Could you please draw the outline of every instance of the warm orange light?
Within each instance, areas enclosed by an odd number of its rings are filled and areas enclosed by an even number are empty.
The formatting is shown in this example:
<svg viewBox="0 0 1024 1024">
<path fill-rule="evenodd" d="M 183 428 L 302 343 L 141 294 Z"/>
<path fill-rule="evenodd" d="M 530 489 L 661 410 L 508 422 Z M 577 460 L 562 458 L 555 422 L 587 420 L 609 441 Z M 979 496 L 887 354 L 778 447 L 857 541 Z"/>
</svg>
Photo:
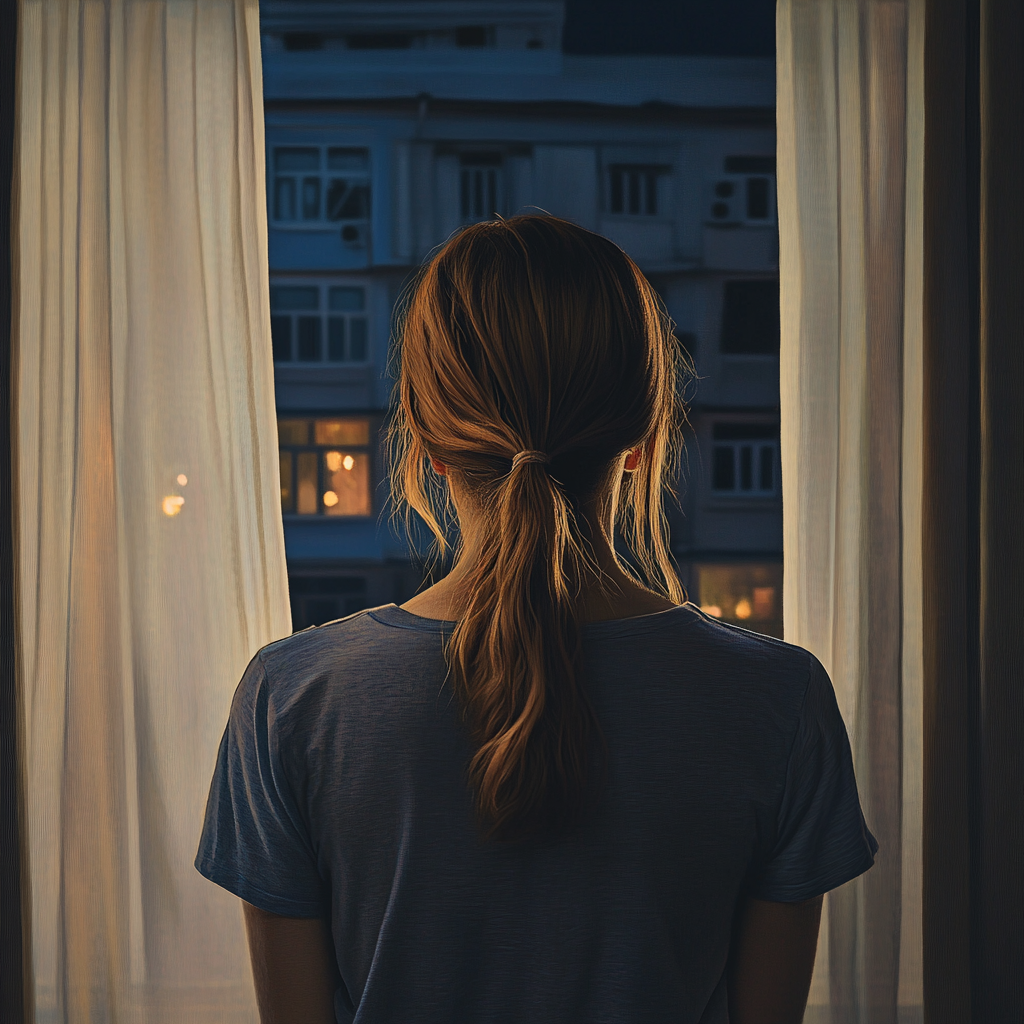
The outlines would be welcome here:
<svg viewBox="0 0 1024 1024">
<path fill-rule="evenodd" d="M 750 601 L 743 597 L 735 606 L 735 617 L 744 620 L 750 618 L 752 611 Z"/>
<path fill-rule="evenodd" d="M 721 618 L 722 614 L 722 611 L 720 607 L 716 605 L 701 605 L 701 611 L 715 618 Z"/>
<path fill-rule="evenodd" d="M 333 491 L 329 490 L 324 493 L 323 498 L 324 506 L 331 507 L 337 504 L 339 500 L 338 495 Z"/>
<path fill-rule="evenodd" d="M 183 473 L 178 475 L 176 479 L 178 484 L 181 486 L 186 486 L 188 482 L 187 476 Z"/>
<path fill-rule="evenodd" d="M 172 495 L 164 497 L 162 504 L 162 510 L 164 514 L 170 517 L 177 515 L 180 511 L 184 503 L 184 497 Z"/>
<path fill-rule="evenodd" d="M 352 455 L 346 455 L 342 461 L 342 464 L 345 470 L 350 471 L 356 463 Z"/>
<path fill-rule="evenodd" d="M 325 459 L 328 470 L 334 472 L 338 470 L 342 463 L 342 457 L 339 451 L 331 451 L 326 453 Z"/>
</svg>

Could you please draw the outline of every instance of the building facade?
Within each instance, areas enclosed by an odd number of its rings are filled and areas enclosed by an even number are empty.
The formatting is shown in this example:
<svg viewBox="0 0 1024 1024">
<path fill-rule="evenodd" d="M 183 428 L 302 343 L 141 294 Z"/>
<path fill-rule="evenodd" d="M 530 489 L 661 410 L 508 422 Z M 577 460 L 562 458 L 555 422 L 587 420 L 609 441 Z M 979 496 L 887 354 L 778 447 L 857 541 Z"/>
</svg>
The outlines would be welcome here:
<svg viewBox="0 0 1024 1024">
<path fill-rule="evenodd" d="M 390 522 L 382 436 L 392 385 L 389 370 L 393 309 L 422 258 L 464 224 L 539 208 L 609 236 L 635 259 L 664 300 L 698 373 L 688 388 L 691 427 L 679 485 L 680 507 L 670 510 L 673 550 L 691 598 L 722 618 L 781 636 L 781 496 L 778 433 L 778 251 L 775 203 L 774 64 L 769 58 L 581 57 L 561 53 L 563 5 L 547 0 L 275 0 L 262 5 L 272 329 L 281 454 L 281 493 L 295 629 L 413 594 L 423 578 L 422 564 Z"/>
</svg>

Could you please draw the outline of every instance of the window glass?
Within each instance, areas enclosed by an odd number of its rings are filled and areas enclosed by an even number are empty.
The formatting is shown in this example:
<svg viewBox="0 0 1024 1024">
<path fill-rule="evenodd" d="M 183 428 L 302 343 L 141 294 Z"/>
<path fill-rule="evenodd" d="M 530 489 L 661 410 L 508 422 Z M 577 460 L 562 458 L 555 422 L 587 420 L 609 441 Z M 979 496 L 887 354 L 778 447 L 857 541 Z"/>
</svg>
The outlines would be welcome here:
<svg viewBox="0 0 1024 1024">
<path fill-rule="evenodd" d="M 659 214 L 658 201 L 658 182 L 659 176 L 669 173 L 671 168 L 665 166 L 616 164 L 608 168 L 608 210 L 614 214 L 653 216 Z"/>
<path fill-rule="evenodd" d="M 289 576 L 289 588 L 292 616 L 293 630 L 297 631 L 313 626 L 318 626 L 344 616 L 360 611 L 367 606 L 366 593 L 367 587 L 366 578 L 328 575 Z"/>
<path fill-rule="evenodd" d="M 721 351 L 727 354 L 778 355 L 780 339 L 779 286 L 778 279 L 768 280 L 734 280 L 725 282 L 721 342 Z"/>
<path fill-rule="evenodd" d="M 296 220 L 296 182 L 294 178 L 279 178 L 275 179 L 274 190 L 274 216 L 275 220 L 290 221 Z"/>
<path fill-rule="evenodd" d="M 302 181 L 302 219 L 307 220 L 315 220 L 320 218 L 320 188 L 321 182 L 319 177 L 304 177 Z"/>
<path fill-rule="evenodd" d="M 364 316 L 350 316 L 365 311 L 366 303 L 366 288 L 352 285 L 273 284 L 271 288 L 271 331 L 275 363 L 302 362 L 361 363 L 369 358 L 368 319 Z"/>
<path fill-rule="evenodd" d="M 320 361 L 321 357 L 321 330 L 322 322 L 320 316 L 299 316 L 297 320 L 298 360 L 307 362 Z"/>
<path fill-rule="evenodd" d="M 294 512 L 294 496 L 292 490 L 292 453 L 287 451 L 280 451 L 280 484 L 282 512 Z"/>
<path fill-rule="evenodd" d="M 291 326 L 292 318 L 288 316 L 271 315 L 271 324 L 272 345 L 274 362 L 285 362 L 291 360 Z"/>
<path fill-rule="evenodd" d="M 279 444 L 284 445 L 303 445 L 309 443 L 310 421 L 305 419 L 278 419 Z"/>
<path fill-rule="evenodd" d="M 319 306 L 319 289 L 315 286 L 283 286 L 279 285 L 271 288 L 271 305 L 275 311 L 317 310 Z"/>
<path fill-rule="evenodd" d="M 778 453 L 778 425 L 769 423 L 716 423 L 713 427 L 712 488 L 714 492 L 739 496 L 771 497 L 776 494 L 776 469 Z"/>
<path fill-rule="evenodd" d="M 297 459 L 297 502 L 296 511 L 300 514 L 314 514 L 318 513 L 317 460 L 316 452 L 299 452 Z"/>
<path fill-rule="evenodd" d="M 327 166 L 330 171 L 359 171 L 366 172 L 369 166 L 368 151 L 364 149 L 341 147 L 330 147 L 327 151 Z"/>
<path fill-rule="evenodd" d="M 339 286 L 329 288 L 329 308 L 333 311 L 363 311 L 365 303 L 365 289 L 359 287 Z"/>
<path fill-rule="evenodd" d="M 349 359 L 354 362 L 361 362 L 367 360 L 368 334 L 368 326 L 365 318 L 352 318 L 349 322 L 350 329 L 349 346 Z"/>
<path fill-rule="evenodd" d="M 318 419 L 315 423 L 315 443 L 319 445 L 337 445 L 356 446 L 369 444 L 369 421 L 364 419 Z"/>
<path fill-rule="evenodd" d="M 460 210 L 463 221 L 468 222 L 490 219 L 501 212 L 501 172 L 502 158 L 501 154 L 481 152 L 463 154 L 460 160 Z"/>
<path fill-rule="evenodd" d="M 274 221 L 329 224 L 341 221 L 366 221 L 370 215 L 369 150 L 364 148 L 328 147 L 323 151 L 318 147 L 277 147 L 274 151 L 274 171 L 272 213 Z M 345 239 L 349 244 L 365 245 L 368 224 L 349 232 Z"/>
<path fill-rule="evenodd" d="M 770 179 L 763 177 L 751 177 L 746 179 L 746 216 L 748 220 L 765 220 L 770 218 L 770 206 L 769 191 Z"/>
<path fill-rule="evenodd" d="M 724 167 L 726 173 L 742 174 L 747 173 L 757 173 L 774 175 L 776 171 L 776 157 L 772 155 L 751 155 L 747 156 L 729 156 L 725 158 Z"/>
<path fill-rule="evenodd" d="M 341 317 L 329 317 L 328 322 L 328 360 L 334 362 L 345 361 L 345 319 Z"/>
<path fill-rule="evenodd" d="M 320 162 L 320 152 L 318 148 L 312 147 L 277 147 L 274 152 L 274 166 L 276 172 L 314 171 L 319 170 Z"/>
<path fill-rule="evenodd" d="M 694 566 L 700 607 L 713 617 L 782 639 L 782 563 L 764 563 L 720 564 L 702 564 Z"/>
<path fill-rule="evenodd" d="M 368 454 L 341 450 L 331 450 L 324 453 L 324 477 L 325 489 L 323 497 L 325 512 L 328 516 L 370 515 L 369 460 Z"/>
<path fill-rule="evenodd" d="M 282 512 L 302 515 L 349 516 L 367 516 L 372 514 L 370 423 L 369 419 L 346 417 L 313 419 L 282 417 L 278 420 Z"/>
</svg>

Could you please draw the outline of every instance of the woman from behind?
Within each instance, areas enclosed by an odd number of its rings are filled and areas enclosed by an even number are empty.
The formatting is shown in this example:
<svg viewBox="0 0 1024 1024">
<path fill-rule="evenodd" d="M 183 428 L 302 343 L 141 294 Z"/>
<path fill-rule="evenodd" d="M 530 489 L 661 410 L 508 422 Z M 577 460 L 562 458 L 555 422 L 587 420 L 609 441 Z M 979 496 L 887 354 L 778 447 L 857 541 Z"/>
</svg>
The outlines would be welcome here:
<svg viewBox="0 0 1024 1024">
<path fill-rule="evenodd" d="M 827 674 L 807 651 L 708 619 L 684 599 L 666 544 L 666 474 L 679 454 L 681 364 L 668 320 L 638 268 L 610 241 L 554 217 L 530 216 L 472 226 L 450 240 L 420 273 L 404 314 L 391 442 L 395 506 L 418 514 L 444 548 L 453 516 L 460 527 L 456 564 L 446 578 L 402 606 L 385 605 L 271 644 L 254 658 L 236 692 L 213 783 L 196 867 L 243 899 L 262 1022 L 684 1021 L 782 1024 L 801 1021 L 811 976 L 822 894 L 870 867 L 876 847 L 860 812 L 847 737 Z M 634 565 L 619 558 L 613 540 L 621 522 Z"/>
</svg>

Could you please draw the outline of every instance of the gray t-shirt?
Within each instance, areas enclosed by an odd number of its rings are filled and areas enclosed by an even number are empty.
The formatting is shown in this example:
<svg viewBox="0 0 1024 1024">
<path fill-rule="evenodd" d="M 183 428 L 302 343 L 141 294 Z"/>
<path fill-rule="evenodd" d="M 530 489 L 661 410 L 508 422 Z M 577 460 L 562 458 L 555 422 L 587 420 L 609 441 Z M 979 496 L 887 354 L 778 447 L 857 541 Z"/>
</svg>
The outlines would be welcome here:
<svg viewBox="0 0 1024 1024">
<path fill-rule="evenodd" d="M 586 684 L 609 747 L 607 782 L 591 816 L 563 840 L 504 846 L 479 839 L 465 773 L 470 751 L 446 677 L 441 635 L 454 624 L 421 618 L 391 604 L 296 634 L 265 647 L 253 658 L 238 686 L 218 756 L 196 866 L 202 874 L 258 908 L 284 916 L 330 918 L 342 984 L 334 999 L 338 1024 L 520 1022 L 701 1022 L 728 1021 L 724 975 L 734 912 L 740 895 L 792 903 L 815 897 L 866 871 L 878 847 L 861 814 L 846 731 L 826 672 L 806 650 L 716 621 L 689 604 L 645 616 L 584 626 Z"/>
</svg>

